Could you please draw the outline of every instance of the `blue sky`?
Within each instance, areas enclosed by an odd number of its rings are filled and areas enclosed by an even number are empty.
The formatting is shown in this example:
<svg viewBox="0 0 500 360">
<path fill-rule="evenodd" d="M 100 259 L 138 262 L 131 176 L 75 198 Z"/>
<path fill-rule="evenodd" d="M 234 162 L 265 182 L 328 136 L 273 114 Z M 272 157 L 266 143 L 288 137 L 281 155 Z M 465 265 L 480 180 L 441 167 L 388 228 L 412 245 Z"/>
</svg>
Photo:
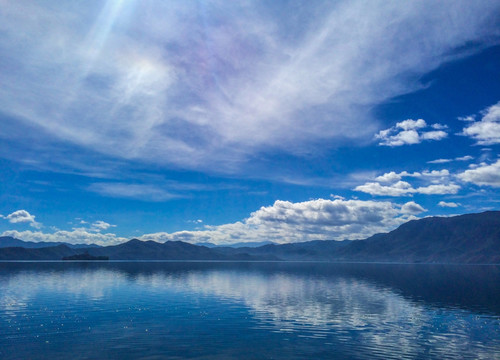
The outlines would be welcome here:
<svg viewBox="0 0 500 360">
<path fill-rule="evenodd" d="M 270 240 L 280 243 L 314 240 L 361 239 L 378 232 L 386 232 L 413 218 L 500 209 L 500 4 L 496 1 L 335 1 L 298 2 L 148 1 L 126 0 L 54 2 L 56 1 L 1 1 L 0 28 L 0 233 L 26 240 L 113 244 L 135 237 L 146 240 L 227 243 Z"/>
</svg>

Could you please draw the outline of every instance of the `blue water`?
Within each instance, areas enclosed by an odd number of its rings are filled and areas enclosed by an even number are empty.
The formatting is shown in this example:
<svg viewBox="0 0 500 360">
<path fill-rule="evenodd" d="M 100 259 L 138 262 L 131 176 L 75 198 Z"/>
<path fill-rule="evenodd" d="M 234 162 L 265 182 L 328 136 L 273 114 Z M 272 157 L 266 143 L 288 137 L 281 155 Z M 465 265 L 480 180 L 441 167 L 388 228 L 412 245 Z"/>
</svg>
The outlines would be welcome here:
<svg viewBox="0 0 500 360">
<path fill-rule="evenodd" d="M 0 263 L 0 359 L 276 359 L 500 359 L 500 268 L 495 266 L 468 266 L 299 263 L 135 262 L 25 262 Z"/>
</svg>

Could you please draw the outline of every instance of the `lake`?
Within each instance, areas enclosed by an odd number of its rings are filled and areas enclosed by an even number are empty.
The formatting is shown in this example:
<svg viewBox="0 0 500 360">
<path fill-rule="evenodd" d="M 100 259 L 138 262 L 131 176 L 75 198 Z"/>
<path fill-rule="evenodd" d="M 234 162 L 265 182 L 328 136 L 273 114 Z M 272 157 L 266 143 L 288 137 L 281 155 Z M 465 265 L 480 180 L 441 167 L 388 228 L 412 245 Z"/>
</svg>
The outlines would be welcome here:
<svg viewBox="0 0 500 360">
<path fill-rule="evenodd" d="M 458 359 L 500 359 L 500 266 L 490 266 L 301 263 L 263 262 L 2 262 L 0 268 L 0 359 Z"/>
</svg>

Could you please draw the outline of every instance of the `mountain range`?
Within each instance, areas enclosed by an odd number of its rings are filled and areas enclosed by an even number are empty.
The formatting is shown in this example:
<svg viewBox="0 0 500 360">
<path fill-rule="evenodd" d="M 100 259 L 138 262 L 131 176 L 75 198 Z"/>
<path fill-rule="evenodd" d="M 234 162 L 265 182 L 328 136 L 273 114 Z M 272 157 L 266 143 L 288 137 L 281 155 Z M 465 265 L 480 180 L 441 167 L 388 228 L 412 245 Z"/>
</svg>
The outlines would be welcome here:
<svg viewBox="0 0 500 360">
<path fill-rule="evenodd" d="M 0 237 L 0 260 L 60 260 L 64 257 L 70 257 L 84 252 L 94 256 L 103 256 L 113 260 L 197 260 L 240 261 L 327 261 L 350 262 L 393 262 L 416 263 L 461 263 L 500 264 L 500 211 L 489 211 L 484 213 L 462 215 L 450 217 L 431 217 L 409 221 L 389 233 L 377 234 L 363 240 L 346 240 L 342 241 L 326 240 L 279 245 L 271 244 L 254 247 L 245 246 L 239 247 L 226 247 L 222 246 L 210 247 L 191 244 L 179 241 L 168 241 L 164 243 L 134 239 L 118 245 L 100 247 L 96 245 L 72 245 L 64 243 L 34 243 L 8 237 Z"/>
<path fill-rule="evenodd" d="M 8 236 L 0 237 L 0 248 L 13 247 L 21 247 L 29 249 L 51 247 L 61 245 L 65 245 L 71 248 L 80 249 L 100 247 L 99 245 L 93 244 L 73 244 L 62 242 L 39 242 L 25 241 Z"/>
</svg>

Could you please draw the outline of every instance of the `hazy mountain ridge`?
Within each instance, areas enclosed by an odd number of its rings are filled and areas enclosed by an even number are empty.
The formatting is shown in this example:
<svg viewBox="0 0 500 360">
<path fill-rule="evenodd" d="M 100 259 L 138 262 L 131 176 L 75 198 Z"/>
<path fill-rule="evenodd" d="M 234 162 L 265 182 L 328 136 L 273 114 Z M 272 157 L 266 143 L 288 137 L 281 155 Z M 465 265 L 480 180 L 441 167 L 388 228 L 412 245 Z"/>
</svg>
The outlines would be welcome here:
<svg viewBox="0 0 500 360">
<path fill-rule="evenodd" d="M 60 245 L 65 245 L 71 248 L 80 249 L 93 248 L 102 247 L 95 244 L 73 244 L 62 242 L 36 242 L 20 240 L 13 237 L 7 236 L 0 236 L 0 248 L 13 247 L 22 247 L 27 249 L 34 248 L 39 248 L 52 247 Z"/>
<path fill-rule="evenodd" d="M 366 240 L 352 241 L 314 241 L 281 245 L 271 244 L 258 247 L 209 247 L 191 244 L 179 241 L 171 241 L 163 243 L 133 239 L 123 244 L 104 247 L 86 247 L 85 251 L 94 256 L 108 256 L 110 260 L 237 260 L 330 261 L 436 263 L 500 263 L 500 211 L 490 211 L 477 214 L 469 214 L 450 217 L 431 217 L 408 222 L 388 233 L 374 235 Z M 38 248 L 10 247 L 0 248 L 0 260 L 59 260 L 63 257 L 72 256 L 82 252 L 82 248 L 73 248 L 65 244 Z M 0 243 L 6 240 L 0 237 Z"/>
</svg>

